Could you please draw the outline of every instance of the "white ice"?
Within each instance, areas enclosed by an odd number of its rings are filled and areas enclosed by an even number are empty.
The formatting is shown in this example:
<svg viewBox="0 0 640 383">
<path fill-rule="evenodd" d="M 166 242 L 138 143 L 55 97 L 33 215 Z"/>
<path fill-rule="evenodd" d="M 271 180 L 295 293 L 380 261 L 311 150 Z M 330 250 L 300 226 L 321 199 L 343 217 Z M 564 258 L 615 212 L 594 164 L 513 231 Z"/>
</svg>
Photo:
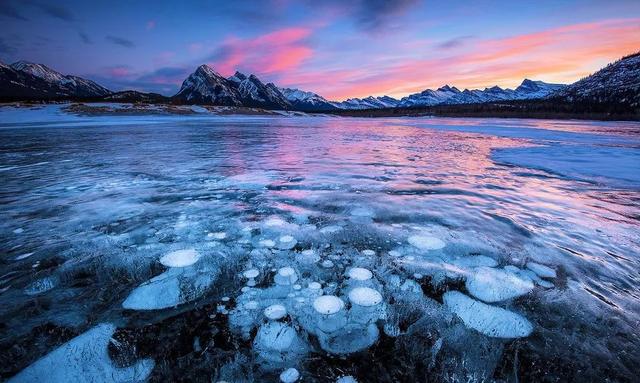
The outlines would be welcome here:
<svg viewBox="0 0 640 383">
<path fill-rule="evenodd" d="M 496 302 L 524 295 L 533 290 L 534 286 L 532 281 L 517 274 L 503 269 L 496 269 L 488 267 L 480 267 L 475 269 L 467 277 L 465 286 L 470 293 L 475 297 L 487 302 Z"/>
<path fill-rule="evenodd" d="M 118 368 L 114 366 L 108 354 L 108 345 L 116 327 L 108 323 L 100 324 L 57 348 L 29 366 L 8 381 L 14 383 L 31 382 L 35 383 L 52 382 L 58 382 L 62 383 L 71 382 L 142 382 L 146 380 L 154 366 L 154 361 L 150 359 L 139 360 L 130 367 Z"/>
<path fill-rule="evenodd" d="M 528 336 L 533 330 L 532 324 L 524 317 L 516 313 L 497 307 L 492 306 L 473 299 L 457 291 L 450 291 L 444 294 L 443 298 L 445 305 L 463 321 L 466 326 L 490 337 L 505 338 L 515 338 Z"/>
<path fill-rule="evenodd" d="M 173 251 L 164 255 L 160 259 L 160 263 L 168 267 L 184 267 L 192 265 L 200 259 L 201 255 L 194 249 L 183 249 L 181 250 Z"/>
</svg>

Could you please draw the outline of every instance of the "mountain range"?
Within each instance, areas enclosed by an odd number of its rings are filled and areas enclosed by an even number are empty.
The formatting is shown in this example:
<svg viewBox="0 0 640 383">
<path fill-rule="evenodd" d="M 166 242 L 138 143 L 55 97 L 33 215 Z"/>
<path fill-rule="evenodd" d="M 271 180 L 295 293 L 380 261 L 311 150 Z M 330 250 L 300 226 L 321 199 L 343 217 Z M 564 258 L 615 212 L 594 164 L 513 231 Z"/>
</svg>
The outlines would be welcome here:
<svg viewBox="0 0 640 383">
<path fill-rule="evenodd" d="M 479 104 L 492 102 L 547 99 L 568 102 L 618 102 L 636 109 L 640 102 L 640 52 L 618 60 L 597 72 L 571 85 L 553 84 L 525 79 L 516 89 L 506 89 L 496 86 L 483 89 L 463 90 L 447 85 L 434 90 L 430 89 L 406 96 L 399 100 L 388 96 L 359 98 L 353 98 L 338 102 L 330 101 L 315 93 L 291 88 L 280 88 L 272 83 L 263 83 L 255 74 L 248 75 L 238 72 L 226 78 L 207 65 L 201 65 L 185 79 L 178 93 L 170 98 L 159 94 L 134 91 L 113 92 L 92 81 L 75 76 L 61 74 L 44 65 L 21 61 L 8 65 L 0 63 L 0 100 L 91 100 L 129 102 L 195 104 L 249 107 L 280 110 L 293 110 L 317 112 L 337 110 L 352 110 L 406 108 L 443 105 Z"/>
</svg>

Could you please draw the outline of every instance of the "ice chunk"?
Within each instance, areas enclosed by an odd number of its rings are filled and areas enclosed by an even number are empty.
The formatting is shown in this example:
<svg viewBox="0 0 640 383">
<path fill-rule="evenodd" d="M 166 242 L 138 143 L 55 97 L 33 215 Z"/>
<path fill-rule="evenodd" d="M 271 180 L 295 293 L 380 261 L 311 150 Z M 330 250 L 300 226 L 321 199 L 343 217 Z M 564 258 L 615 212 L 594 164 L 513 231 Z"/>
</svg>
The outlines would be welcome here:
<svg viewBox="0 0 640 383">
<path fill-rule="evenodd" d="M 160 263 L 168 267 L 184 267 L 192 265 L 200 259 L 201 255 L 194 249 L 185 249 L 171 252 L 166 254 L 160 258 Z"/>
<path fill-rule="evenodd" d="M 497 307 L 492 306 L 473 299 L 457 291 L 449 291 L 443 295 L 443 299 L 446 306 L 462 320 L 466 326 L 490 337 L 505 338 L 515 338 L 528 336 L 533 330 L 533 326 L 527 319 L 516 313 Z"/>
<path fill-rule="evenodd" d="M 372 272 L 365 268 L 354 267 L 354 268 L 349 269 L 348 273 L 347 271 L 347 276 L 352 279 L 359 281 L 366 281 L 371 279 L 372 277 Z"/>
<path fill-rule="evenodd" d="M 479 267 L 472 272 L 467 278 L 466 283 L 466 287 L 473 296 L 487 302 L 496 302 L 520 296 L 530 292 L 534 287 L 533 282 L 529 279 L 523 277 L 503 269 L 495 269 L 487 267 Z"/>
<path fill-rule="evenodd" d="M 299 378 L 300 374 L 297 369 L 293 368 L 288 368 L 288 369 L 282 372 L 279 377 L 281 382 L 284 383 L 292 383 L 296 382 Z"/>
<path fill-rule="evenodd" d="M 534 272 L 539 276 L 542 278 L 556 278 L 557 275 L 555 270 L 545 265 L 533 262 L 529 262 L 526 266 L 530 270 Z"/>
<path fill-rule="evenodd" d="M 548 289 L 549 289 L 554 287 L 554 284 L 545 280 L 542 280 L 542 279 L 538 281 L 537 280 L 537 284 L 542 287 Z"/>
<path fill-rule="evenodd" d="M 430 236 L 420 235 L 413 235 L 408 238 L 408 242 L 413 246 L 421 250 L 436 250 L 441 249 L 445 247 L 445 242 L 438 238 Z"/>
<path fill-rule="evenodd" d="M 267 307 L 264 311 L 264 315 L 270 320 L 277 320 L 282 318 L 286 316 L 287 312 L 286 308 L 282 305 L 278 304 L 274 304 Z"/>
<path fill-rule="evenodd" d="M 356 379 L 351 376 L 341 376 L 343 377 L 339 377 L 336 381 L 336 383 L 358 383 Z"/>
<path fill-rule="evenodd" d="M 108 354 L 108 344 L 115 330 L 115 326 L 111 324 L 100 324 L 95 327 L 64 344 L 29 366 L 8 381 L 13 383 L 24 382 L 141 382 L 146 380 L 154 366 L 154 361 L 150 359 L 140 360 L 130 367 L 118 368 L 114 366 Z"/>
</svg>

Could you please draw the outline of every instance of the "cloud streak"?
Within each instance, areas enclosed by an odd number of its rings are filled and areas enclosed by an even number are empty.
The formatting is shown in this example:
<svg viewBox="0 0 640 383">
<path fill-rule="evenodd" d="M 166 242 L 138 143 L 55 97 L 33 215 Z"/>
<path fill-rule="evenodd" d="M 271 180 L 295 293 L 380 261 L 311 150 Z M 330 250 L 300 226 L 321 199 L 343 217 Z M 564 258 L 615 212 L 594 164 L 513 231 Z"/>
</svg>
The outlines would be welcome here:
<svg viewBox="0 0 640 383">
<path fill-rule="evenodd" d="M 111 35 L 109 35 L 104 38 L 109 42 L 126 48 L 131 48 L 135 47 L 135 43 L 130 40 L 123 38 Z"/>
</svg>

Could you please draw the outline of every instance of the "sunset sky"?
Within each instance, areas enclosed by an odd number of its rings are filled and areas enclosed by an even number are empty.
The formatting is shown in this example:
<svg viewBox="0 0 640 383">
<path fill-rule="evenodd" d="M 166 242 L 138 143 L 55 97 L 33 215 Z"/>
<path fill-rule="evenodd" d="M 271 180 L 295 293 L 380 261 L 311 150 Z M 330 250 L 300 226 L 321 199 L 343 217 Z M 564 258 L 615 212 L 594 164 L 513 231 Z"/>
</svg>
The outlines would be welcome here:
<svg viewBox="0 0 640 383">
<path fill-rule="evenodd" d="M 113 90 L 134 89 L 172 95 L 178 90 L 184 78 L 200 64 L 206 63 L 226 77 L 237 70 L 258 75 L 263 81 L 313 91 L 332 100 L 385 94 L 397 97 L 447 84 L 463 88 L 482 88 L 489 86 L 515 87 L 525 78 L 549 82 L 570 83 L 627 54 L 640 50 L 640 0 L 575 1 L 549 0 L 527 1 L 403 1 L 359 0 L 300 1 L 286 0 L 240 1 L 139 1 L 23 1 L 0 0 L 0 61 L 7 63 L 26 60 L 45 64 L 63 73 L 88 77 Z"/>
</svg>

